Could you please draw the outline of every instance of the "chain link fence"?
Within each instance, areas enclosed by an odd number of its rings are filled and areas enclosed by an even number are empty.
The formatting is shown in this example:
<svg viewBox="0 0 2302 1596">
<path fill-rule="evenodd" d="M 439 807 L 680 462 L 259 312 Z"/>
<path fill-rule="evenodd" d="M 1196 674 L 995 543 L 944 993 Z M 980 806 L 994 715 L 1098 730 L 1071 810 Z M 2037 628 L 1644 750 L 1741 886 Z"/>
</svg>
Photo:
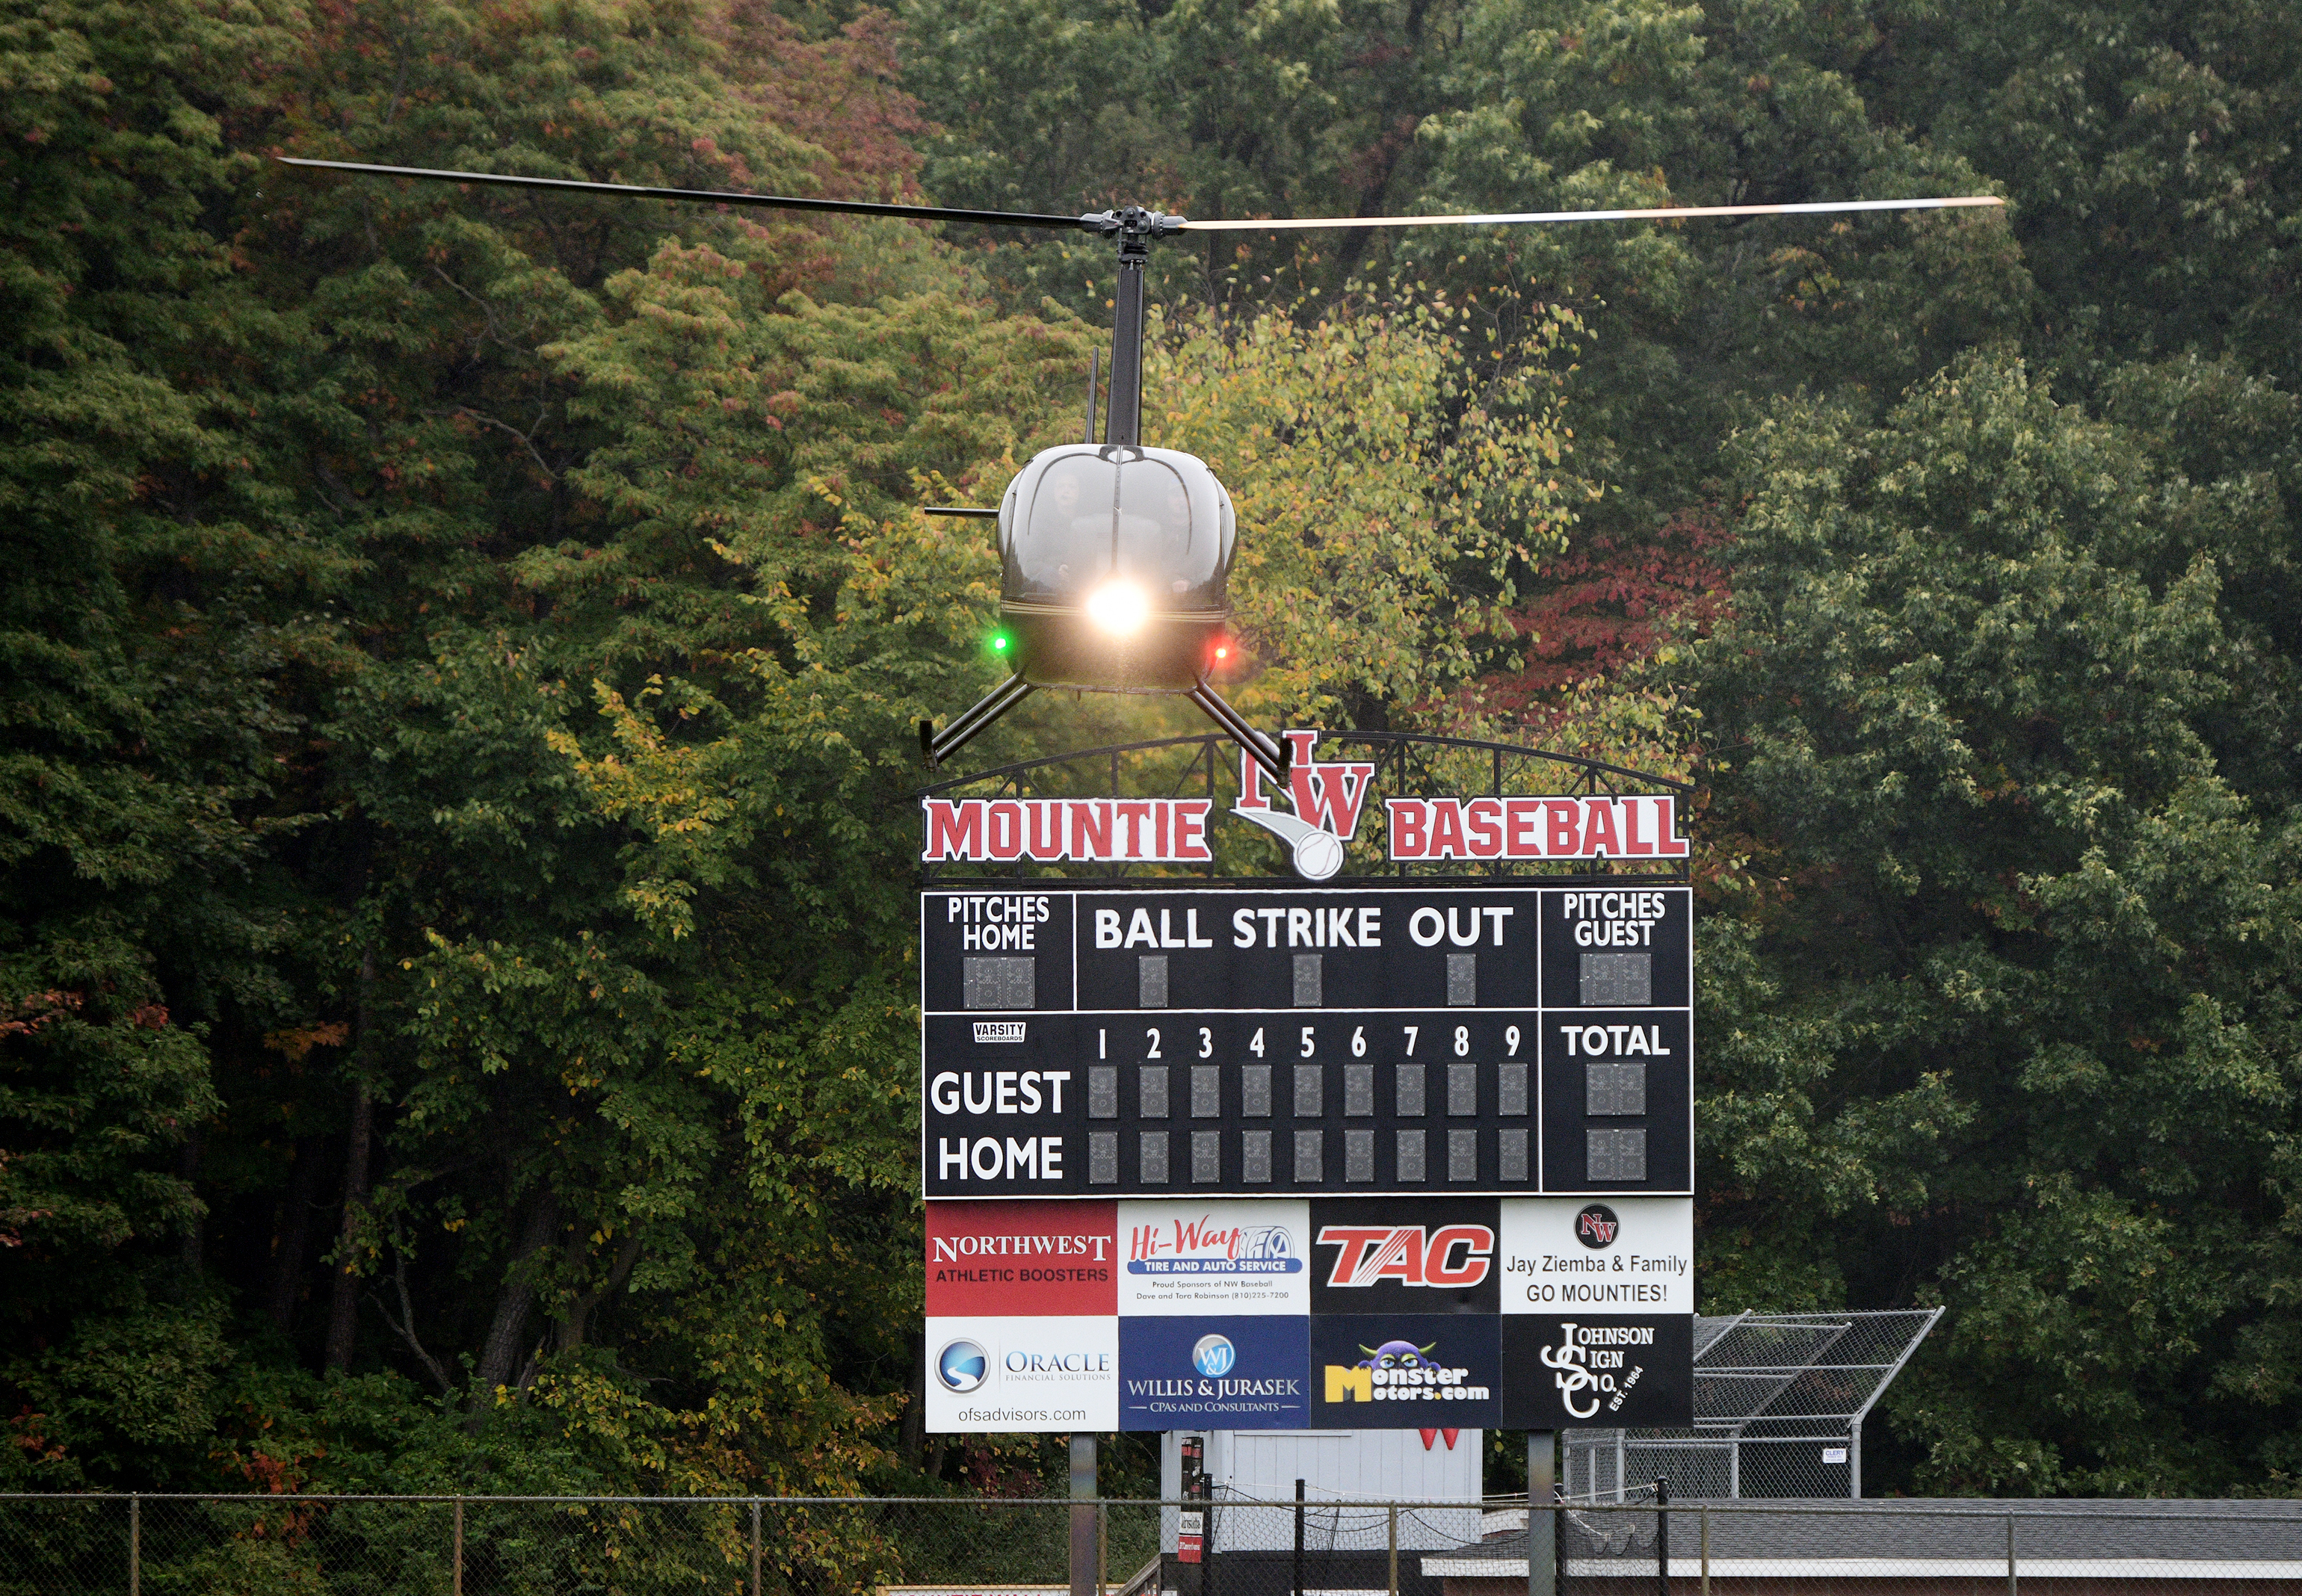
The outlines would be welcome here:
<svg viewBox="0 0 2302 1596">
<path fill-rule="evenodd" d="M 1943 1309 L 1697 1316 L 1693 1366 L 1694 1425 L 1687 1429 L 1570 1428 L 1562 1432 L 1565 1484 L 1572 1500 L 1620 1503 L 1632 1483 L 1661 1477 L 1682 1498 L 1861 1498 L 1863 1420 L 1943 1313 Z"/>
<path fill-rule="evenodd" d="M 0 1496 L 0 1596 L 1054 1596 L 1068 1591 L 1074 1532 L 1092 1559 L 1096 1596 L 1530 1596 L 1525 1503 L 1479 1504 L 882 1499 L 829 1499 Z M 2302 1592 L 2302 1502 L 1766 1502 L 1659 1500 L 1651 1486 L 1626 1489 L 1622 1503 L 1559 1503 L 1537 1516 L 1535 1581 L 1563 1596 L 1836 1596 L 1852 1590 L 1898 1596 L 2019 1596 L 2025 1579 L 2055 1592 Z"/>
</svg>

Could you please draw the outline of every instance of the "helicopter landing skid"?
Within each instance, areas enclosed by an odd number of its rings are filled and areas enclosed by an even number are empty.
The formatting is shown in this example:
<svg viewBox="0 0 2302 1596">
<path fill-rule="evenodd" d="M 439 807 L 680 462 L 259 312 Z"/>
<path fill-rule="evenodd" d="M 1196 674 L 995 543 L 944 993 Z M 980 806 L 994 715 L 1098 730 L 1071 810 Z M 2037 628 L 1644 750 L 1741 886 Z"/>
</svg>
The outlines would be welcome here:
<svg viewBox="0 0 2302 1596">
<path fill-rule="evenodd" d="M 1013 675 L 937 734 L 933 721 L 923 718 L 919 724 L 920 743 L 928 768 L 932 771 L 1036 690 L 1033 684 Z M 1274 780 L 1283 785 L 1288 779 L 1292 758 L 1289 747 L 1256 729 L 1211 686 L 1203 681 L 1184 693 Z"/>
<path fill-rule="evenodd" d="M 933 770 L 1035 691 L 1035 686 L 1021 676 L 1014 674 L 952 722 L 938 736 L 932 719 L 922 718 L 919 723 L 919 737 L 928 769 Z"/>
<path fill-rule="evenodd" d="M 1185 695 L 1241 747 L 1276 782 L 1284 786 L 1289 780 L 1292 751 L 1285 744 L 1256 730 L 1210 685 L 1203 680 Z"/>
</svg>

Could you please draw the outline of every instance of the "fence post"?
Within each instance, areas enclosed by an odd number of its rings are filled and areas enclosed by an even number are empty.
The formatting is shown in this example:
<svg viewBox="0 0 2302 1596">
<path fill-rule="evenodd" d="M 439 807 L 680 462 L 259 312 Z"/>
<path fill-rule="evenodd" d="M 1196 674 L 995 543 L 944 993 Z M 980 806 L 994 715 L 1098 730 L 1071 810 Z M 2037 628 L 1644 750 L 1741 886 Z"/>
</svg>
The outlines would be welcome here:
<svg viewBox="0 0 2302 1596">
<path fill-rule="evenodd" d="M 129 1537 L 129 1574 L 128 1582 L 129 1596 L 140 1596 L 140 1493 L 131 1493 Z"/>
<path fill-rule="evenodd" d="M 1550 1567 L 1554 1591 L 1564 1594 L 1568 1589 L 1569 1567 L 1567 1532 L 1569 1521 L 1566 1508 L 1566 1496 L 1562 1487 L 1553 1486 L 1553 1508 L 1548 1516 L 1552 1527 L 1552 1550 Z"/>
<path fill-rule="evenodd" d="M 2006 1519 L 2006 1578 L 2007 1596 L 2018 1596 L 2018 1577 L 2016 1558 L 2016 1522 L 2014 1514 L 2009 1513 Z"/>
<path fill-rule="evenodd" d="M 1670 1596 L 1669 1568 L 1669 1517 L 1668 1511 L 1669 1491 L 1667 1478 L 1658 1477 L 1654 1483 L 1658 1512 L 1656 1547 L 1658 1565 L 1658 1596 Z"/>
<path fill-rule="evenodd" d="M 1387 1508 L 1387 1541 L 1389 1558 L 1389 1570 L 1387 1596 L 1399 1596 L 1399 1563 L 1398 1505 L 1394 1502 Z"/>
<path fill-rule="evenodd" d="M 1699 1510 L 1699 1530 L 1701 1568 L 1701 1596 L 1710 1596 L 1710 1528 L 1707 1504 Z"/>
<path fill-rule="evenodd" d="M 1096 1596 L 1105 1596 L 1108 1581 L 1108 1525 L 1107 1505 L 1098 1499 L 1096 1508 L 1097 1518 Z M 1214 1528 L 1210 1513 L 1204 1553 L 1211 1561 L 1214 1548 Z"/>
<path fill-rule="evenodd" d="M 1069 1441 L 1071 1507 L 1069 1528 L 1069 1596 L 1094 1596 L 1098 1573 L 1096 1538 L 1097 1515 L 1093 1503 L 1097 1497 L 1097 1440 L 1093 1432 L 1072 1432 Z"/>
<path fill-rule="evenodd" d="M 1554 1434 L 1548 1431 L 1529 1431 L 1526 1435 L 1526 1461 L 1528 1487 L 1526 1542 L 1528 1556 L 1527 1596 L 1555 1596 L 1558 1589 L 1558 1546 L 1560 1525 L 1555 1511 L 1545 1511 L 1555 1494 Z"/>
<path fill-rule="evenodd" d="M 762 1536 L 762 1506 L 760 1499 L 755 1497 L 751 1502 L 750 1557 L 750 1574 L 749 1596 L 760 1596 L 761 1583 Z"/>
<path fill-rule="evenodd" d="M 1305 1479 L 1298 1477 L 1294 1483 L 1294 1497 L 1295 1500 L 1291 1592 L 1293 1596 L 1304 1596 L 1305 1516 Z"/>
<path fill-rule="evenodd" d="M 452 1588 L 453 1596 L 462 1596 L 464 1568 L 464 1500 L 460 1495 L 454 1499 L 453 1521 Z"/>
</svg>

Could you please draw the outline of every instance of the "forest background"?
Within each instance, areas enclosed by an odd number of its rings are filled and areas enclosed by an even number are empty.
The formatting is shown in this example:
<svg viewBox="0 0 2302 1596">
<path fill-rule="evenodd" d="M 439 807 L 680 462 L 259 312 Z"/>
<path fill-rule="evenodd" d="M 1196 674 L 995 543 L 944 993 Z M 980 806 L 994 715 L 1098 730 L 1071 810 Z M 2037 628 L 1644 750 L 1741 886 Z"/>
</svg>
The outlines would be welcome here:
<svg viewBox="0 0 2302 1596">
<path fill-rule="evenodd" d="M 269 153 L 1049 211 L 1135 200 L 1206 217 L 2004 194 L 2005 212 L 1175 243 L 1158 255 L 1147 437 L 1205 454 L 1240 498 L 1241 701 L 1262 724 L 1461 728 L 1609 755 L 1701 784 L 1700 1276 L 1706 1310 L 1945 1304 L 1949 1312 L 1867 1432 L 1874 1489 L 1993 1494 L 2292 1492 L 2302 1472 L 2302 600 L 2295 575 L 2302 483 L 2302 12 L 2259 0 L 907 0 L 894 14 L 836 0 L 5 0 L 0 23 L 0 1488 L 671 1491 L 1039 1491 L 1055 1462 L 1029 1441 L 947 1446 L 920 1434 L 912 911 L 915 718 L 950 715 L 987 685 L 996 570 L 979 526 L 927 520 L 920 504 L 996 496 L 1016 461 L 1075 433 L 1109 270 L 1090 243 L 358 181 L 288 172 Z M 1016 717 L 985 760 L 1163 727 L 1158 712 L 1092 702 Z M 1106 1488 L 1147 1484 L 1140 1449 L 1117 1451 Z"/>
</svg>

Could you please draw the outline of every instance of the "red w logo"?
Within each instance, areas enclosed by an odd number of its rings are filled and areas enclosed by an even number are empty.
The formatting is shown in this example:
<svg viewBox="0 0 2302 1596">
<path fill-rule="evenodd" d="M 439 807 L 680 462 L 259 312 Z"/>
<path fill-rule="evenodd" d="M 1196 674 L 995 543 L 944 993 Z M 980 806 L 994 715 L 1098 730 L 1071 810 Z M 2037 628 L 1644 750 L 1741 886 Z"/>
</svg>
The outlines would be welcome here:
<svg viewBox="0 0 2302 1596">
<path fill-rule="evenodd" d="M 1312 751 L 1319 735 L 1316 731 L 1291 730 L 1284 734 L 1291 744 L 1290 797 L 1297 815 L 1347 840 L 1354 836 L 1374 770 L 1372 762 L 1314 763 Z"/>
<path fill-rule="evenodd" d="M 1373 762 L 1315 763 L 1312 752 L 1321 735 L 1317 730 L 1299 729 L 1282 733 L 1290 746 L 1291 762 L 1288 794 L 1297 818 L 1347 841 L 1355 835 L 1374 769 Z M 1241 766 L 1241 794 L 1236 811 L 1254 819 L 1254 812 L 1269 810 L 1260 768 L 1243 752 Z"/>
</svg>

